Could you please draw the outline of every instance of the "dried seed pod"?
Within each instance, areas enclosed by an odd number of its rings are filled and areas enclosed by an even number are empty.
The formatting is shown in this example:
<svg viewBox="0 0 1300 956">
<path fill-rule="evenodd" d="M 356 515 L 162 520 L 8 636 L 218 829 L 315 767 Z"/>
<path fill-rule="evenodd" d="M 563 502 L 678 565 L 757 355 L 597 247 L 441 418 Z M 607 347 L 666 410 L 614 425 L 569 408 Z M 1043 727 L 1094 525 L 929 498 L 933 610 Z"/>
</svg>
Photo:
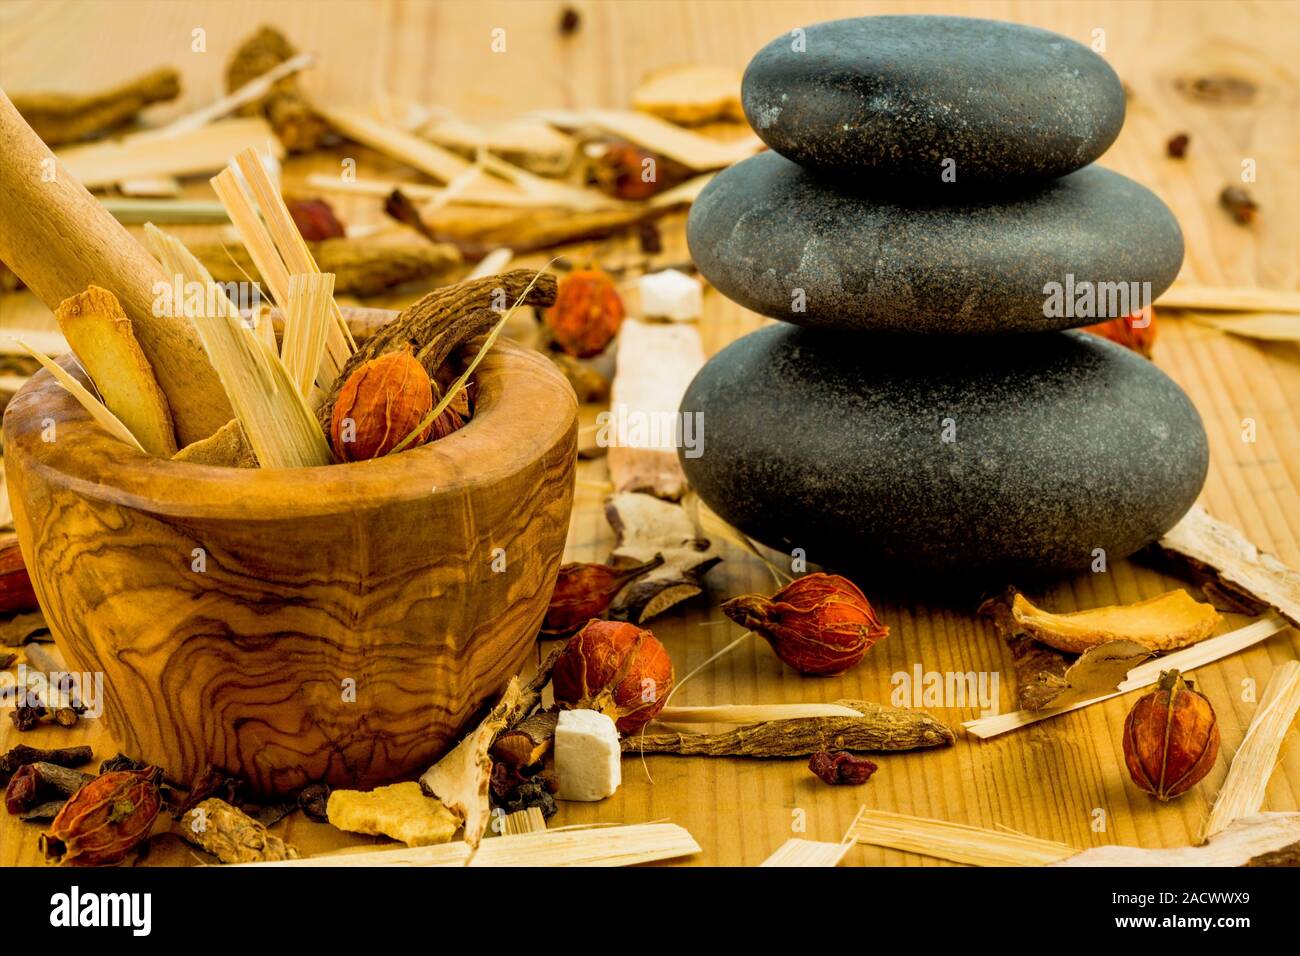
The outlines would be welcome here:
<svg viewBox="0 0 1300 956">
<path fill-rule="evenodd" d="M 364 363 L 349 376 L 340 392 L 332 413 L 330 433 L 331 445 L 338 458 L 346 462 L 373 459 L 386 454 L 416 428 L 433 407 L 432 384 L 422 365 L 408 352 L 390 352 Z M 433 426 L 426 426 L 410 447 L 423 443 L 430 435 Z"/>
<path fill-rule="evenodd" d="M 545 312 L 545 321 L 556 342 L 568 354 L 581 359 L 601 353 L 615 337 L 624 318 L 624 305 L 612 280 L 603 270 L 592 268 L 575 270 L 559 281 L 555 303 Z"/>
<path fill-rule="evenodd" d="M 1134 705 L 1126 719 L 1123 741 L 1123 750 L 1127 767 L 1135 785 L 1162 801 L 1167 801 L 1184 793 L 1207 775 L 1217 759 L 1220 737 L 1216 715 L 1209 701 L 1182 678 L 1177 669 L 1161 673 L 1156 690 L 1143 696 Z"/>
<path fill-rule="evenodd" d="M 162 805 L 157 768 L 147 767 L 141 770 L 108 772 L 92 780 L 75 793 L 55 818 L 47 832 L 41 835 L 39 845 L 46 858 L 65 865 L 109 865 L 121 862 L 131 850 L 148 836 Z"/>
<path fill-rule="evenodd" d="M 841 674 L 859 662 L 871 646 L 888 635 L 888 628 L 881 623 L 863 593 L 849 580 L 841 576 L 817 572 L 799 578 L 769 598 L 757 594 L 745 595 L 726 602 L 722 610 L 734 622 L 758 633 L 769 642 L 781 660 L 802 674 L 831 676 Z"/>
<path fill-rule="evenodd" d="M 571 563 L 561 566 L 543 625 L 543 631 L 550 634 L 569 634 L 587 621 L 601 615 L 628 582 L 663 563 L 663 556 L 657 555 L 653 560 L 627 568 L 620 569 L 601 564 L 587 563 Z"/>
<path fill-rule="evenodd" d="M 661 710 L 671 690 L 674 678 L 672 663 L 666 650 L 650 631 L 627 623 L 591 620 L 567 643 L 552 672 L 552 687 L 556 701 L 565 707 L 596 710 L 612 718 L 621 734 L 636 732 Z"/>
<path fill-rule="evenodd" d="M 329 203 L 321 198 L 297 199 L 286 199 L 286 204 L 294 223 L 305 241 L 314 242 L 345 237 L 345 230 Z"/>
</svg>

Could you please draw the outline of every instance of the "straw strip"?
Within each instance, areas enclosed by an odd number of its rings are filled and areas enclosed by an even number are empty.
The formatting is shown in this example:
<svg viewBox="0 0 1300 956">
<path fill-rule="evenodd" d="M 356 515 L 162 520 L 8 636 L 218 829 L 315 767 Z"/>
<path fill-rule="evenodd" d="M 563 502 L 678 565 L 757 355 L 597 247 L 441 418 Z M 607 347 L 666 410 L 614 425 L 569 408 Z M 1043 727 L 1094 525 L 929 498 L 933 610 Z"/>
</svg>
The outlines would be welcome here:
<svg viewBox="0 0 1300 956">
<path fill-rule="evenodd" d="M 895 849 L 976 866 L 1035 866 L 1056 863 L 1077 853 L 1076 849 L 1066 844 L 1038 839 L 1014 833 L 883 811 L 863 810 L 849 832 L 855 842 Z"/>
<path fill-rule="evenodd" d="M 987 739 L 1053 717 L 1092 705 L 1156 683 L 1162 671 L 1175 668 L 1185 673 L 1253 646 L 1289 625 L 1279 614 L 1271 612 L 1250 625 L 1146 662 L 1131 669 L 1114 691 L 1062 707 L 1033 711 L 1021 710 L 964 722 L 962 728 L 976 737 Z"/>
<path fill-rule="evenodd" d="M 325 354 L 327 334 L 332 317 L 330 305 L 333 301 L 334 274 L 291 275 L 289 286 L 288 308 L 285 314 L 282 355 L 285 366 L 299 391 L 305 397 L 310 394 L 317 371 Z"/>
<path fill-rule="evenodd" d="M 144 453 L 144 448 L 121 420 L 115 415 L 95 396 L 63 368 L 42 352 L 32 347 L 19 338 L 14 340 L 52 374 L 58 383 L 75 398 L 92 417 L 113 436 Z"/>
<path fill-rule="evenodd" d="M 199 128 L 231 112 L 248 103 L 261 98 L 280 80 L 312 64 L 314 58 L 312 53 L 302 52 L 279 64 L 230 93 L 210 104 L 185 116 L 180 117 L 161 129 L 165 133 L 179 133 Z"/>
<path fill-rule="evenodd" d="M 1262 809 L 1268 782 L 1277 763 L 1282 746 L 1300 709 L 1300 662 L 1290 660 L 1275 669 L 1244 738 L 1233 759 L 1228 773 L 1201 834 L 1201 843 L 1225 830 L 1236 820 L 1256 814 Z"/>
<path fill-rule="evenodd" d="M 504 835 L 508 836 L 513 835 L 541 832 L 547 829 L 545 819 L 540 808 L 536 807 L 528 807 L 527 809 L 508 814 L 504 819 Z"/>
<path fill-rule="evenodd" d="M 813 841 L 796 838 L 791 838 L 760 864 L 760 867 L 836 867 L 853 845 L 852 841 L 837 843 Z"/>
</svg>

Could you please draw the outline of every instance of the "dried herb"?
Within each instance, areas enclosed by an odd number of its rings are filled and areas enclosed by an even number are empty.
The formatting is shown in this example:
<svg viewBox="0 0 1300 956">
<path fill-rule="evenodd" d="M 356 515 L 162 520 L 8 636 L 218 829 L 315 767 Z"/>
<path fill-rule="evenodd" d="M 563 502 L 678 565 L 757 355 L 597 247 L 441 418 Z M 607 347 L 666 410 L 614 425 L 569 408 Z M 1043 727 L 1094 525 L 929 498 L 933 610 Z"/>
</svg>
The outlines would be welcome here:
<svg viewBox="0 0 1300 956">
<path fill-rule="evenodd" d="M 1167 155 L 1172 158 L 1182 159 L 1185 158 L 1187 149 L 1191 139 L 1187 133 L 1179 133 L 1169 139 L 1166 145 Z"/>
<path fill-rule="evenodd" d="M 8 669 L 17 659 L 17 653 L 0 653 L 0 669 Z"/>
<path fill-rule="evenodd" d="M 22 766 L 13 776 L 6 791 L 6 809 L 12 814 L 20 812 L 55 796 L 70 797 L 82 787 L 96 778 L 78 770 L 46 762 L 36 762 Z"/>
<path fill-rule="evenodd" d="M 559 715 L 553 712 L 539 712 L 523 719 L 513 727 L 504 731 L 499 735 L 490 752 L 498 762 L 497 767 L 506 766 L 517 768 L 530 767 L 539 763 L 551 749 Z"/>
<path fill-rule="evenodd" d="M 280 79 L 266 96 L 238 111 L 243 115 L 264 116 L 287 150 L 292 153 L 308 152 L 318 147 L 329 132 L 329 126 L 312 108 L 299 89 L 296 77 L 291 75 Z M 295 55 L 297 51 L 281 33 L 265 25 L 237 49 L 226 69 L 226 92 L 233 92 Z"/>
<path fill-rule="evenodd" d="M 825 783 L 832 785 L 861 785 L 868 781 L 878 768 L 876 764 L 870 760 L 845 751 L 819 751 L 810 757 L 808 765 L 810 770 Z"/>
<path fill-rule="evenodd" d="M 184 839 L 217 857 L 223 863 L 245 863 L 297 859 L 301 855 L 297 849 L 269 831 L 266 827 L 230 804 L 217 798 L 208 798 L 189 811 L 179 826 L 179 831 Z"/>
<path fill-rule="evenodd" d="M 781 757 L 805 756 L 824 750 L 846 750 L 856 752 L 899 751 L 950 745 L 956 738 L 951 730 L 924 711 L 894 708 L 859 700 L 836 701 L 859 712 L 861 717 L 833 717 L 799 718 L 758 723 L 715 734 L 658 733 L 629 735 L 621 741 L 624 752 L 717 756 Z"/>
<path fill-rule="evenodd" d="M 544 778 L 540 775 L 525 779 L 513 789 L 507 793 L 501 801 L 501 805 L 510 813 L 520 812 L 535 807 L 539 809 L 546 820 L 553 817 L 558 810 L 555 799 Z"/>
<path fill-rule="evenodd" d="M 559 282 L 554 305 L 545 312 L 545 322 L 557 345 L 566 353 L 577 358 L 588 358 L 602 353 L 618 333 L 625 315 L 624 305 L 612 278 L 602 270 L 594 267 L 572 271 Z"/>
<path fill-rule="evenodd" d="M 152 104 L 176 99 L 180 92 L 180 77 L 176 69 L 165 68 L 155 70 L 116 87 L 94 94 L 39 93 L 13 96 L 14 106 L 45 143 L 52 148 L 111 132 L 133 122 L 144 108 Z"/>
<path fill-rule="evenodd" d="M 34 693 L 28 693 L 21 698 L 24 702 L 17 704 L 11 712 L 10 717 L 18 731 L 23 732 L 31 730 L 38 726 L 42 717 L 46 715 L 46 708 L 39 700 Z"/>
<path fill-rule="evenodd" d="M 119 752 L 115 756 L 104 761 L 100 764 L 99 771 L 100 775 L 112 772 L 127 771 L 138 771 L 143 769 L 146 765 Z"/>
<path fill-rule="evenodd" d="M 1123 749 L 1126 765 L 1135 784 L 1161 801 L 1167 801 L 1184 793 L 1207 775 L 1213 767 L 1219 750 L 1220 736 L 1214 709 L 1206 697 L 1196 692 L 1176 669 L 1161 674 L 1156 690 L 1145 695 L 1136 702 L 1126 718 L 1123 740 Z"/>
<path fill-rule="evenodd" d="M 638 239 L 641 252 L 648 255 L 660 254 L 663 250 L 661 233 L 656 223 L 651 221 L 640 223 L 638 230 Z"/>
<path fill-rule="evenodd" d="M 617 543 L 608 560 L 611 566 L 619 567 L 646 562 L 661 555 L 665 564 L 639 576 L 621 590 L 611 605 L 608 614 L 612 618 L 643 624 L 678 604 L 703 593 L 702 577 L 722 559 L 708 538 L 701 537 L 692 518 L 682 506 L 642 492 L 622 492 L 609 497 L 604 505 L 606 518 L 617 538 Z"/>
<path fill-rule="evenodd" d="M 24 822 L 46 822 L 55 819 L 67 802 L 67 798 L 48 801 L 37 805 L 19 814 L 19 819 Z"/>
<path fill-rule="evenodd" d="M 187 797 L 172 813 L 173 818 L 178 820 L 200 803 L 212 797 L 216 797 L 233 804 L 238 800 L 242 786 L 241 782 L 227 771 L 210 765 L 205 768 L 191 785 Z"/>
<path fill-rule="evenodd" d="M 1244 186 L 1236 185 L 1231 185 L 1224 188 L 1220 194 L 1219 199 L 1221 205 L 1233 218 L 1238 224 L 1247 225 L 1253 222 L 1259 207 L 1250 193 Z"/>
<path fill-rule="evenodd" d="M 331 789 L 326 783 L 315 783 L 302 788 L 297 797 L 297 805 L 309 819 L 321 823 L 328 823 L 327 812 L 328 799 Z"/>
<path fill-rule="evenodd" d="M 52 638 L 43 615 L 39 610 L 29 613 L 21 613 L 0 625 L 0 644 L 12 647 L 19 647 L 31 641 L 51 642 Z M 6 583 L 10 578 L 0 570 L 0 596 L 9 593 Z M 0 598 L 0 613 L 4 610 L 3 605 L 8 598 Z M 25 579 L 28 573 L 23 569 L 20 575 Z M 25 586 L 30 591 L 29 579 Z M 35 599 L 33 594 L 32 601 L 34 606 Z M 0 557 L 1 564 L 4 557 Z"/>
<path fill-rule="evenodd" d="M 41 762 L 67 767 L 75 767 L 89 762 L 93 755 L 90 746 L 81 746 L 51 749 L 34 748 L 20 743 L 0 757 L 0 782 L 8 781 L 17 770 L 26 765 Z"/>
<path fill-rule="evenodd" d="M 568 641 L 552 672 L 552 688 L 556 702 L 567 708 L 595 710 L 613 719 L 620 733 L 630 734 L 640 729 L 663 707 L 674 683 L 674 672 L 671 659 L 663 645 L 650 631 L 625 622 L 592 620 Z"/>
</svg>

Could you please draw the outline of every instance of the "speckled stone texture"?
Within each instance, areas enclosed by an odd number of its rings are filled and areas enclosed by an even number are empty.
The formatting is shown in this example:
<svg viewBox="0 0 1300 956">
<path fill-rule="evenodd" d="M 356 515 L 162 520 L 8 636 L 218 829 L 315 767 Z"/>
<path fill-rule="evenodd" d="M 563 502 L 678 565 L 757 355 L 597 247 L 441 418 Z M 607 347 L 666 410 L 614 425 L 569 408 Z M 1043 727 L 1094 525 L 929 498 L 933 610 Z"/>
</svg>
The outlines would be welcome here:
<svg viewBox="0 0 1300 956">
<path fill-rule="evenodd" d="M 1094 165 L 1032 189 L 962 198 L 938 185 L 926 188 L 927 201 L 893 189 L 870 191 L 816 176 L 778 155 L 767 151 L 718 174 L 692 206 L 688 226 L 689 251 L 703 275 L 729 298 L 760 313 L 810 327 L 924 333 L 1036 332 L 1081 326 L 1112 316 L 1044 315 L 1045 283 L 1087 282 L 1151 282 L 1150 296 L 1158 296 L 1176 277 L 1183 258 L 1183 238 L 1176 220 L 1162 201 L 1142 185 Z"/>
<path fill-rule="evenodd" d="M 1121 81 L 1105 60 L 1074 40 L 1038 28 L 988 20 L 941 16 L 878 16 L 831 21 L 807 27 L 802 53 L 796 35 L 786 34 L 770 42 L 752 60 L 743 79 L 742 100 L 749 123 L 770 147 L 802 165 L 828 171 L 861 172 L 939 183 L 946 159 L 952 159 L 958 184 L 1060 176 L 1095 161 L 1117 137 L 1126 113 Z"/>
<path fill-rule="evenodd" d="M 704 455 L 681 460 L 687 476 L 704 501 L 726 521 L 777 550 L 804 549 L 809 560 L 845 571 L 874 568 L 898 575 L 928 574 L 1003 584 L 1029 576 L 1088 569 L 1100 547 L 1112 563 L 1161 536 L 1196 499 L 1206 476 L 1209 450 L 1200 417 L 1179 387 L 1150 362 L 1108 341 L 1081 331 L 995 339 L 902 341 L 894 337 L 827 333 L 774 323 L 731 344 L 702 369 L 684 396 L 682 411 L 703 413 Z"/>
</svg>

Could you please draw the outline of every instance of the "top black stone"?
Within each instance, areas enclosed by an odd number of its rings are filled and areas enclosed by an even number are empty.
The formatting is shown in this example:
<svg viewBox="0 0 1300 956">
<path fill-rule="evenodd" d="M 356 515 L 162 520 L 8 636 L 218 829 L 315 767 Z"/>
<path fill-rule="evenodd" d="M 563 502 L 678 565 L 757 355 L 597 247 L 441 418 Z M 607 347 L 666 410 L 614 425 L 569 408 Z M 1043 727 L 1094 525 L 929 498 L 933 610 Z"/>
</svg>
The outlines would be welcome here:
<svg viewBox="0 0 1300 956">
<path fill-rule="evenodd" d="M 1125 97 L 1119 78 L 1105 60 L 1080 43 L 1046 30 L 1005 22 L 948 16 L 879 16 L 829 21 L 777 38 L 757 53 L 745 73 L 742 96 L 746 116 L 758 134 L 772 149 L 808 168 L 837 173 L 872 172 L 914 181 L 954 181 L 961 183 L 998 183 L 1061 176 L 1095 161 L 1117 137 L 1125 116 Z"/>
</svg>

